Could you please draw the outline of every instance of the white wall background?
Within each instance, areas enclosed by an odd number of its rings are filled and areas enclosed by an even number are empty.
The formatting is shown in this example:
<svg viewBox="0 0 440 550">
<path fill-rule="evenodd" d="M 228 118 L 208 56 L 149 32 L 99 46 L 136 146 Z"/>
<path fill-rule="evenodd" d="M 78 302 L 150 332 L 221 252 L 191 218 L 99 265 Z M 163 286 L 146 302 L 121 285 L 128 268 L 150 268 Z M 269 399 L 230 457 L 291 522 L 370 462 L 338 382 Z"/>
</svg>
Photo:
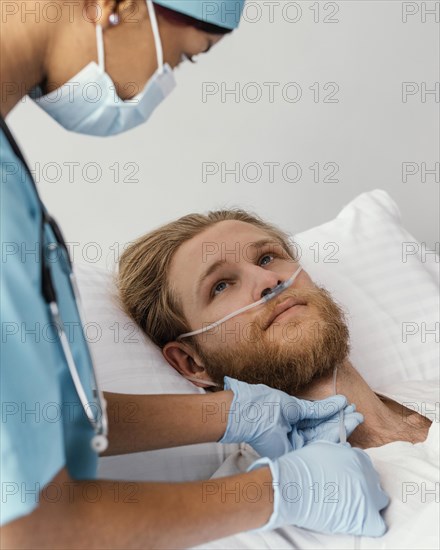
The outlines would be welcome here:
<svg viewBox="0 0 440 550">
<path fill-rule="evenodd" d="M 421 163 L 431 170 L 439 159 L 439 98 L 432 94 L 423 95 L 423 89 L 434 89 L 439 80 L 439 17 L 426 12 L 440 7 L 440 2 L 361 1 L 318 2 L 249 1 L 241 28 L 223 41 L 194 66 L 188 64 L 177 71 L 178 88 L 146 125 L 124 135 L 109 139 L 89 138 L 67 133 L 28 100 L 15 109 L 8 121 L 35 172 L 44 201 L 63 229 L 75 260 L 111 267 L 116 253 L 125 243 L 161 223 L 190 212 L 235 205 L 250 208 L 294 233 L 331 220 L 348 201 L 362 192 L 376 188 L 385 188 L 401 207 L 404 224 L 416 238 L 432 248 L 439 239 L 439 183 L 431 173 L 422 182 Z M 239 98 L 219 93 L 202 99 L 203 84 L 239 89 Z M 282 88 L 293 81 L 302 89 L 301 99 L 293 103 L 283 99 Z M 419 171 L 402 182 L 402 166 L 406 162 L 417 163 Z M 218 163 L 219 173 L 202 179 L 203 162 Z M 295 183 L 293 168 L 283 175 L 282 166 L 295 162 L 302 167 L 302 176 Z M 242 175 L 221 177 L 221 163 L 230 169 L 238 162 Z M 402 101 L 402 82 L 414 82 L 417 92 Z M 338 88 L 334 104 L 322 101 L 335 87 L 323 88 L 332 81 Z M 333 183 L 323 179 L 331 173 L 326 163 L 335 163 L 339 168 Z M 316 163 L 321 167 L 318 183 L 309 167 Z M 272 103 L 266 82 L 277 82 Z M 267 163 L 278 163 L 272 183 Z M 252 101 L 260 88 L 262 95 L 258 101 Z M 308 88 L 315 84 L 319 98 Z M 261 181 L 252 182 L 260 169 Z M 325 17 L 339 22 L 324 22 Z M 287 90 L 292 99 L 293 86 Z"/>
</svg>

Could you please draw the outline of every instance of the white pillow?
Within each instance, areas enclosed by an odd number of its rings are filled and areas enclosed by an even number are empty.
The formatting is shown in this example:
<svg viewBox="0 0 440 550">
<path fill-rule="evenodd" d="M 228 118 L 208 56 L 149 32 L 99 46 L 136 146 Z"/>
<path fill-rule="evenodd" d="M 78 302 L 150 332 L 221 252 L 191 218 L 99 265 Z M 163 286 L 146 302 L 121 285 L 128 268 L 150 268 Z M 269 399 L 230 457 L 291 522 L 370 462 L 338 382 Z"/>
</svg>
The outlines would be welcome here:
<svg viewBox="0 0 440 550">
<path fill-rule="evenodd" d="M 351 351 L 350 358 L 354 365 L 370 385 L 374 388 L 391 385 L 395 380 L 428 379 L 439 379 L 439 256 L 432 253 L 425 253 L 425 249 L 402 227 L 400 212 L 396 204 L 384 190 L 375 190 L 360 195 L 344 208 L 334 220 L 297 235 L 294 240 L 300 245 L 298 251 L 303 253 L 300 261 L 315 283 L 326 287 L 346 311 L 350 329 Z"/>
<path fill-rule="evenodd" d="M 94 362 L 99 385 L 105 391 L 129 394 L 204 394 L 205 390 L 198 388 L 178 374 L 164 359 L 161 352 L 138 328 L 118 306 L 113 274 L 89 264 L 75 264 L 74 269 L 80 291 L 86 335 Z M 223 445 L 216 443 L 209 443 L 110 457 L 103 457 L 99 459 L 97 475 L 101 478 L 135 480 L 174 481 L 189 481 L 209 478 L 221 465 L 228 456 L 238 450 L 239 445 Z"/>
<path fill-rule="evenodd" d="M 422 247 L 401 225 L 400 213 L 396 204 L 385 191 L 375 190 L 361 195 L 346 206 L 334 220 L 295 236 L 301 263 L 316 283 L 325 286 L 348 313 L 352 349 L 350 359 L 373 388 L 391 383 L 397 379 L 438 379 L 439 256 L 421 254 Z M 122 393 L 205 393 L 179 375 L 167 364 L 158 348 L 142 334 L 117 306 L 112 274 L 91 265 L 76 265 L 75 269 L 82 298 L 88 338 L 101 386 L 104 390 Z M 212 443 L 99 459 L 99 477 L 122 479 L 185 481 L 210 477 L 238 446 Z M 402 249 L 410 251 L 419 250 L 418 254 L 407 255 L 404 262 Z M 425 332 L 437 328 L 437 335 Z"/>
</svg>

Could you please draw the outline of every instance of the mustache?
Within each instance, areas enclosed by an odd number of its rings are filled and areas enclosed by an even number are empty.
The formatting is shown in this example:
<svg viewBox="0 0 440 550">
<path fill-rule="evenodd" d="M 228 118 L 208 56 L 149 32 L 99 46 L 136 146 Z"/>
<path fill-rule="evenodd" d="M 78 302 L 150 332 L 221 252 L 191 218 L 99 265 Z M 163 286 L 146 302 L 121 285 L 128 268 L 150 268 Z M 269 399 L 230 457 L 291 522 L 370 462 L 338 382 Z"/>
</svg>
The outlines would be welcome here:
<svg viewBox="0 0 440 550">
<path fill-rule="evenodd" d="M 331 294 L 323 287 L 316 285 L 305 289 L 286 288 L 279 295 L 258 307 L 259 312 L 254 314 L 251 319 L 245 322 L 242 328 L 244 331 L 249 330 L 255 340 L 264 337 L 266 331 L 271 325 L 273 320 L 284 311 L 297 304 L 299 305 L 314 306 L 314 314 L 318 313 L 323 319 L 331 322 L 331 317 L 336 314 L 339 309 L 337 305 L 332 298 Z M 292 301 L 285 308 L 279 305 L 288 300 Z M 203 335 L 199 335 L 195 338 L 201 338 L 204 343 Z M 298 324 L 303 322 L 301 320 L 291 322 Z M 208 325 L 215 321 L 209 319 Z M 280 311 L 276 311 L 278 307 Z"/>
<path fill-rule="evenodd" d="M 283 312 L 281 305 L 288 300 L 293 303 L 287 304 L 286 310 L 295 305 L 306 305 L 316 303 L 317 298 L 322 298 L 323 293 L 327 294 L 326 290 L 320 287 L 316 287 L 305 290 L 287 289 L 275 298 L 269 301 L 264 309 L 254 320 L 255 325 L 262 331 L 265 331 L 270 325 L 275 317 Z"/>
<path fill-rule="evenodd" d="M 315 284 L 307 288 L 287 288 L 280 294 L 262 305 L 244 325 L 234 332 L 235 344 L 223 334 L 215 350 L 201 345 L 198 351 L 208 374 L 212 380 L 222 386 L 224 374 L 251 384 L 264 384 L 292 394 L 333 370 L 335 365 L 341 363 L 348 355 L 350 350 L 348 326 L 345 321 L 344 310 L 326 289 Z M 284 301 L 291 299 L 307 303 L 307 309 L 303 315 L 294 316 L 286 322 L 280 323 L 281 328 L 275 336 L 269 328 L 266 332 L 263 328 L 274 314 L 278 315 L 277 308 L 284 310 Z"/>
</svg>

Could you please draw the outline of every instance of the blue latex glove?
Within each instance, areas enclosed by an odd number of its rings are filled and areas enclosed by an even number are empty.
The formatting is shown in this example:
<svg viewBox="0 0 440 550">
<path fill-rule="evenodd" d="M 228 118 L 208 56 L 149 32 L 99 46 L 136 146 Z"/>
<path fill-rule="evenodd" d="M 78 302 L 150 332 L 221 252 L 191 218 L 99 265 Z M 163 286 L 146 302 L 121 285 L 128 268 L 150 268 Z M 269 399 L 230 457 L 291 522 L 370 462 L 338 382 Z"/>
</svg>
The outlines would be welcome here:
<svg viewBox="0 0 440 550">
<path fill-rule="evenodd" d="M 386 525 L 379 512 L 389 504 L 389 497 L 381 490 L 379 477 L 368 455 L 360 449 L 353 449 L 348 445 L 341 445 L 322 441 L 308 445 L 297 451 L 291 452 L 274 461 L 266 457 L 258 460 L 249 467 L 248 471 L 268 465 L 272 474 L 272 483 L 274 491 L 274 511 L 267 524 L 253 532 L 266 531 L 290 524 L 324 533 L 341 533 L 361 536 L 380 537 L 386 532 Z"/>
<path fill-rule="evenodd" d="M 293 449 L 298 449 L 313 442 L 320 441 L 327 441 L 335 443 L 340 443 L 339 413 L 334 414 L 336 415 L 321 421 L 311 420 L 307 419 L 298 423 L 296 427 L 292 432 L 289 437 L 291 441 Z M 365 420 L 361 413 L 356 412 L 356 406 L 353 404 L 344 407 L 344 422 L 347 439 L 354 430 L 357 427 Z"/>
<path fill-rule="evenodd" d="M 348 408 L 346 398 L 341 395 L 318 401 L 309 401 L 296 398 L 262 384 L 249 384 L 224 376 L 224 389 L 233 391 L 234 395 L 224 436 L 220 439 L 220 443 L 248 443 L 262 456 L 276 458 L 288 452 L 302 447 L 310 442 L 323 439 L 335 442 L 339 441 L 338 413 L 342 409 L 348 410 L 345 423 L 348 435 L 364 420 L 361 414 L 355 412 L 353 406 Z"/>
</svg>

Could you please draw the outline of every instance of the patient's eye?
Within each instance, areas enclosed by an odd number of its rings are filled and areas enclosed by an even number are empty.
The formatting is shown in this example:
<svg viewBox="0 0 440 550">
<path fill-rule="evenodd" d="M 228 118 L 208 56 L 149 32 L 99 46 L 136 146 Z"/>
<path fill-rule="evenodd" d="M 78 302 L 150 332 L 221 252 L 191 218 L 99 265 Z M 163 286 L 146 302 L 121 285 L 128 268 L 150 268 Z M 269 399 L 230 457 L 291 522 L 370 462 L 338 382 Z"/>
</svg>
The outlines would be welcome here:
<svg viewBox="0 0 440 550">
<path fill-rule="evenodd" d="M 212 295 L 215 296 L 219 294 L 225 290 L 227 284 L 225 281 L 221 281 L 214 285 L 214 286 L 212 290 Z"/>
<path fill-rule="evenodd" d="M 213 298 L 224 292 L 230 285 L 230 284 L 234 284 L 235 276 L 229 281 L 221 280 L 217 282 L 212 286 L 210 294 L 210 298 Z M 280 254 L 274 253 L 265 253 L 260 256 L 258 262 L 258 266 L 265 267 L 273 262 L 277 258 L 281 258 Z"/>
<path fill-rule="evenodd" d="M 260 259 L 259 261 L 259 265 L 265 266 L 269 264 L 274 259 L 274 255 L 270 254 L 264 254 Z"/>
</svg>

